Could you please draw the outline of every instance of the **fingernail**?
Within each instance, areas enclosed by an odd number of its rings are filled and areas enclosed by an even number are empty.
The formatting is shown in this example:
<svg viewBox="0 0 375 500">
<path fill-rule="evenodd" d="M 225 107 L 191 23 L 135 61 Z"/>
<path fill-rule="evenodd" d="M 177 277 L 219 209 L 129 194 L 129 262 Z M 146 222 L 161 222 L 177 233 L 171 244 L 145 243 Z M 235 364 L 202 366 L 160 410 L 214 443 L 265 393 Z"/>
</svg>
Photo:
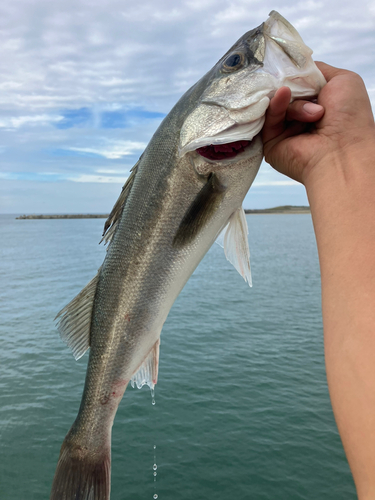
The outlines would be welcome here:
<svg viewBox="0 0 375 500">
<path fill-rule="evenodd" d="M 303 104 L 303 109 L 308 113 L 312 115 L 316 114 L 322 110 L 323 108 L 322 106 L 311 102 L 310 102 Z"/>
</svg>

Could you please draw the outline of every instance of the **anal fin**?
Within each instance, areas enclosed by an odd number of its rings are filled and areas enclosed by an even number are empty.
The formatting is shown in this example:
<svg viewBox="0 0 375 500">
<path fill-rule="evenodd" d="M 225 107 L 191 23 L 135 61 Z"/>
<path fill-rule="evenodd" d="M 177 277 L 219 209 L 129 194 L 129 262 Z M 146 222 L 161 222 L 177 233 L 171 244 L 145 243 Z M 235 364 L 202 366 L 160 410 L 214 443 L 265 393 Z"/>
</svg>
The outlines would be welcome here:
<svg viewBox="0 0 375 500">
<path fill-rule="evenodd" d="M 134 389 L 135 385 L 138 389 L 142 388 L 144 385 L 148 385 L 153 390 L 157 382 L 158 375 L 159 359 L 159 352 L 160 340 L 159 338 L 143 362 L 138 369 L 133 375 L 131 379 L 131 384 Z"/>
</svg>

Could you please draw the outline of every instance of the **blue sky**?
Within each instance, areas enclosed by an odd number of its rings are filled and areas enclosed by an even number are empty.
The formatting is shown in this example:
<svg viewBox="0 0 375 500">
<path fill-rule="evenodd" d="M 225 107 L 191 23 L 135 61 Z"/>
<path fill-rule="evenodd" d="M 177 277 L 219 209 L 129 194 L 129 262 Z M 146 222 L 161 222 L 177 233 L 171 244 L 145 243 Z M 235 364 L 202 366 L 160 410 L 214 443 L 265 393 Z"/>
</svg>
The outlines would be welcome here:
<svg viewBox="0 0 375 500">
<path fill-rule="evenodd" d="M 305 41 L 314 51 L 314 58 L 355 71 L 363 77 L 373 104 L 375 100 L 375 1 L 261 0 L 193 0 L 177 2 L 171 0 L 130 2 L 115 0 L 100 1 L 14 0 L 0 5 L 0 40 L 2 49 L 0 63 L 0 213 L 47 213 L 110 212 L 131 169 L 163 118 L 184 92 L 209 70 L 240 36 L 266 19 L 270 10 L 276 9 L 297 28 Z M 307 204 L 304 188 L 277 173 L 264 163 L 244 203 L 245 208 L 257 208 L 288 204 Z"/>
</svg>

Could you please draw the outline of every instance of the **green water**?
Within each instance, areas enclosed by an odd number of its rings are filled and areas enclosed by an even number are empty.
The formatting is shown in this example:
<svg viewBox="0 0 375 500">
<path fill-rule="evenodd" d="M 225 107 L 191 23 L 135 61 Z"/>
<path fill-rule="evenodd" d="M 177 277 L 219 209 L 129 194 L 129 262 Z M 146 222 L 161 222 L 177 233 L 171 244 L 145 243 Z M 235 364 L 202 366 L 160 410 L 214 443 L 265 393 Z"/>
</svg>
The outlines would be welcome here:
<svg viewBox="0 0 375 500">
<path fill-rule="evenodd" d="M 151 500 L 156 492 L 159 500 L 323 499 L 342 500 L 357 498 L 331 410 L 325 377 L 320 302 L 320 277 L 310 215 L 248 215 L 252 261 L 253 289 L 249 288 L 225 259 L 221 248 L 215 244 L 191 278 L 173 307 L 162 332 L 159 379 L 155 392 L 156 405 L 152 405 L 149 389 L 128 389 L 117 413 L 112 435 L 112 500 Z M 4 216 L 0 219 L 2 238 L 0 244 L 0 460 L 0 498 L 6 500 L 39 500 L 48 498 L 61 443 L 77 412 L 83 387 L 87 355 L 77 363 L 59 338 L 53 323 L 54 316 L 91 278 L 101 264 L 105 251 L 98 243 L 103 223 L 100 219 L 20 221 Z M 156 482 L 153 475 L 155 461 L 157 465 Z"/>
</svg>

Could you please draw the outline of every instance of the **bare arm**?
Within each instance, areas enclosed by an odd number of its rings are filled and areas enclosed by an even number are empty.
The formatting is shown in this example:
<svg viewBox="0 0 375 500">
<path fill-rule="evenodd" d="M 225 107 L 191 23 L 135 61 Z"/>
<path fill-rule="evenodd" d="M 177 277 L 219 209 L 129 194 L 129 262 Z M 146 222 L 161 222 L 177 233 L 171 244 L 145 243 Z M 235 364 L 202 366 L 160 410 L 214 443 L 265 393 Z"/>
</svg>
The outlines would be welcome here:
<svg viewBox="0 0 375 500">
<path fill-rule="evenodd" d="M 318 106 L 314 108 L 310 103 L 305 109 L 303 100 L 289 105 L 289 90 L 283 87 L 271 101 L 264 129 L 264 136 L 266 160 L 279 171 L 305 184 L 310 204 L 318 248 L 322 283 L 322 305 L 327 378 L 335 418 L 354 479 L 360 500 L 375 499 L 375 127 L 369 99 L 361 78 L 356 74 L 318 63 L 328 82 L 318 97 Z M 316 122 L 312 130 L 306 131 L 307 122 Z"/>
</svg>

